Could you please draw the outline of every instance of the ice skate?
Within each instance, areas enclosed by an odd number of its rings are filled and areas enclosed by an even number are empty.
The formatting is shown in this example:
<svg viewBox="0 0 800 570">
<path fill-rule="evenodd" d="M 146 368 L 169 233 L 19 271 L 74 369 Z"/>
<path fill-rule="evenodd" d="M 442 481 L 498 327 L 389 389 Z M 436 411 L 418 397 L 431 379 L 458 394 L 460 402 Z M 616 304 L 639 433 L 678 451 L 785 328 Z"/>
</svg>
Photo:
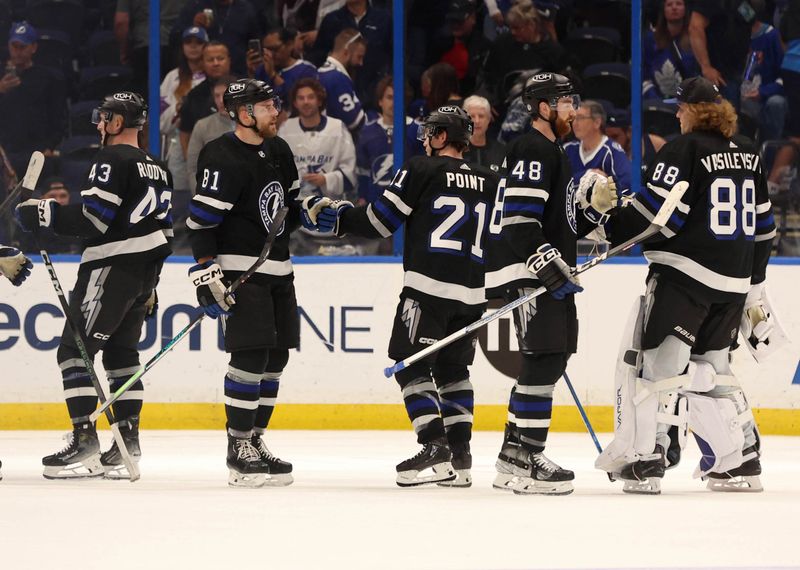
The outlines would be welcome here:
<svg viewBox="0 0 800 570">
<path fill-rule="evenodd" d="M 264 485 L 269 486 L 287 486 L 293 483 L 292 471 L 293 467 L 291 463 L 284 461 L 273 455 L 264 442 L 260 435 L 254 434 L 251 440 L 253 446 L 259 454 L 262 461 L 268 465 L 269 469 L 266 475 Z"/>
<path fill-rule="evenodd" d="M 495 465 L 497 474 L 493 482 L 493 488 L 501 490 L 512 491 L 515 485 L 519 483 L 519 477 L 514 474 L 513 469 L 516 463 L 516 457 L 520 449 L 519 443 L 508 440 L 508 427 L 506 430 L 506 438 L 504 442 Z"/>
<path fill-rule="evenodd" d="M 3 477 L 2 474 L 2 461 L 0 461 L 0 480 L 1 482 Z"/>
<path fill-rule="evenodd" d="M 264 486 L 269 472 L 269 465 L 261 457 L 260 453 L 253 444 L 251 438 L 238 438 L 228 435 L 227 465 L 229 469 L 229 477 L 228 484 L 233 487 L 243 487 L 256 488 Z"/>
<path fill-rule="evenodd" d="M 119 450 L 116 440 L 113 440 L 110 448 L 102 454 L 100 460 L 104 470 L 104 477 L 108 479 L 130 479 L 130 474 L 123 462 L 122 455 Z M 126 448 L 132 460 L 138 464 L 141 456 L 141 451 L 139 441 L 139 419 L 136 415 L 126 420 L 118 421 L 119 430 Z"/>
<path fill-rule="evenodd" d="M 61 451 L 43 458 L 42 461 L 44 468 L 43 476 L 48 479 L 64 479 L 98 477 L 102 476 L 104 472 L 101 462 L 100 449 L 97 433 L 93 427 L 76 428 L 63 437 L 68 443 Z"/>
<path fill-rule="evenodd" d="M 619 474 L 618 478 L 623 480 L 623 492 L 634 494 L 661 494 L 661 480 L 664 476 L 666 468 L 665 466 L 664 451 L 662 445 L 656 445 L 655 449 L 653 454 L 642 457 L 639 461 L 626 465 Z"/>
<path fill-rule="evenodd" d="M 550 460 L 541 452 L 531 452 L 520 448 L 512 470 L 513 474 L 518 476 L 518 480 L 513 487 L 514 493 L 522 495 L 533 494 L 564 495 L 572 493 L 574 489 L 571 482 L 574 478 L 574 472 L 562 468 Z"/>
<path fill-rule="evenodd" d="M 723 492 L 763 492 L 763 487 L 760 481 L 761 467 L 759 459 L 760 458 L 756 457 L 745 462 L 740 466 L 725 472 L 710 472 L 707 476 L 707 488 L 712 491 Z"/>
<path fill-rule="evenodd" d="M 472 458 L 470 450 L 469 443 L 465 443 L 451 448 L 452 454 L 451 464 L 456 474 L 456 479 L 449 481 L 443 481 L 438 483 L 438 485 L 448 487 L 463 487 L 461 488 L 471 487 L 472 483 L 471 471 L 472 463 Z"/>
<path fill-rule="evenodd" d="M 404 461 L 397 465 L 397 485 L 401 487 L 408 487 L 445 481 L 452 481 L 456 479 L 456 474 L 451 463 L 452 456 L 445 438 L 441 438 L 425 444 L 420 452 L 411 458 Z"/>
</svg>

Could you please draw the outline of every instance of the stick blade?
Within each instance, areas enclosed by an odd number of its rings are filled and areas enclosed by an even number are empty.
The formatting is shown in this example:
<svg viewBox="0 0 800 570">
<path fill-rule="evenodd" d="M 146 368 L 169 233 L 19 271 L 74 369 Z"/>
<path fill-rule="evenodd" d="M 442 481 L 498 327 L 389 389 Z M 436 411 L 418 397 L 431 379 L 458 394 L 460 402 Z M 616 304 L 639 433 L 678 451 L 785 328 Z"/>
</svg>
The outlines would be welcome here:
<svg viewBox="0 0 800 570">
<path fill-rule="evenodd" d="M 25 190 L 31 191 L 35 190 L 37 184 L 43 168 L 45 160 L 45 156 L 39 151 L 33 152 L 29 161 L 27 169 L 22 181 L 22 188 Z"/>
</svg>

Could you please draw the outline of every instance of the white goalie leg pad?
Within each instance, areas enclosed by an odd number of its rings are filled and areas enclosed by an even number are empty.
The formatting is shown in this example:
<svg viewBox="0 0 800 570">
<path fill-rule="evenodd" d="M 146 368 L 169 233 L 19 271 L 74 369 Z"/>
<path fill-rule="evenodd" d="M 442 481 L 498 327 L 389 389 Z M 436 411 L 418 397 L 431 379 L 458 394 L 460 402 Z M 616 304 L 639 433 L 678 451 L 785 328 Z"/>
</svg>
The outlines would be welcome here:
<svg viewBox="0 0 800 570">
<path fill-rule="evenodd" d="M 748 409 L 742 413 L 738 413 L 734 402 L 727 398 L 716 398 L 694 393 L 686 393 L 685 395 L 689 402 L 689 426 L 695 436 L 702 454 L 700 463 L 694 473 L 695 478 L 704 476 L 711 471 L 724 472 L 740 466 L 745 460 L 742 453 L 745 443 L 744 424 L 753 421 L 752 411 Z"/>
</svg>

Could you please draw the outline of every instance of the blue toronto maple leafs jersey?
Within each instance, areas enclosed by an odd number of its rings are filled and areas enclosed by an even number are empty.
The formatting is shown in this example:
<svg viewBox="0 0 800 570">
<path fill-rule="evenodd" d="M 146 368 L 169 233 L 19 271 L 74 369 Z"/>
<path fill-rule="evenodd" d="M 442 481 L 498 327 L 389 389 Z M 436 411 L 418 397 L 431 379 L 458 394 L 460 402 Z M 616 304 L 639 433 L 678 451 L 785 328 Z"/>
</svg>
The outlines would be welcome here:
<svg viewBox="0 0 800 570">
<path fill-rule="evenodd" d="M 325 63 L 318 71 L 318 77 L 327 94 L 326 109 L 327 115 L 342 121 L 352 133 L 357 130 L 364 124 L 365 116 L 362 105 L 355 92 L 354 85 L 352 80 L 340 62 L 329 56 Z"/>
<path fill-rule="evenodd" d="M 604 135 L 601 144 L 592 152 L 588 154 L 582 151 L 580 141 L 569 142 L 564 145 L 564 149 L 570 161 L 575 187 L 578 187 L 580 180 L 588 170 L 601 170 L 608 176 L 612 176 L 621 194 L 630 194 L 631 182 L 631 165 L 630 160 L 621 146 Z"/>
<path fill-rule="evenodd" d="M 784 53 L 779 33 L 770 25 L 762 24 L 760 29 L 751 37 L 751 53 L 755 54 L 752 69 L 746 70 L 746 75 L 749 70 L 750 80 L 758 89 L 760 97 L 764 100 L 774 95 L 783 94 L 783 84 L 780 75 L 780 71 Z"/>
<path fill-rule="evenodd" d="M 644 75 L 643 94 L 644 98 L 656 98 L 660 99 L 674 97 L 677 92 L 677 88 L 682 80 L 699 74 L 699 67 L 691 50 L 687 48 L 681 48 L 679 41 L 672 42 L 664 48 L 658 48 L 653 31 L 649 31 L 644 39 L 644 50 L 643 59 Z M 677 54 L 680 54 L 680 61 L 677 61 Z"/>
</svg>

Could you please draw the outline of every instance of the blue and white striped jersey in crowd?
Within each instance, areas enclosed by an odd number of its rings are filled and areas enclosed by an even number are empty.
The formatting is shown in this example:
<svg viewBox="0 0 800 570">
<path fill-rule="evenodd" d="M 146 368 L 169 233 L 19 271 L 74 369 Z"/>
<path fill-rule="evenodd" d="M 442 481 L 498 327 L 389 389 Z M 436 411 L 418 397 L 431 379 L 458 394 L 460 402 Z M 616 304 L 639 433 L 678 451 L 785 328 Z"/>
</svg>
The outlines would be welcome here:
<svg viewBox="0 0 800 570">
<path fill-rule="evenodd" d="M 61 206 L 55 221 L 55 230 L 58 234 L 85 237 L 85 245 L 81 258 L 82 266 L 90 268 L 101 267 L 120 262 L 142 262 L 164 259 L 172 252 L 167 239 L 172 236 L 171 198 L 172 194 L 172 178 L 165 164 L 147 154 L 144 150 L 128 145 L 107 146 L 98 152 L 88 175 L 87 188 L 81 192 L 83 204 Z"/>
<path fill-rule="evenodd" d="M 298 59 L 292 64 L 284 68 L 277 71 L 283 81 L 281 85 L 275 85 L 273 79 L 269 78 L 264 69 L 263 65 L 257 68 L 255 74 L 255 78 L 264 81 L 273 86 L 276 93 L 285 104 L 289 104 L 291 89 L 298 80 L 304 78 L 312 78 L 316 79 L 318 76 L 317 68 L 311 63 L 302 59 Z"/>
<path fill-rule="evenodd" d="M 354 84 L 345 67 L 334 57 L 329 56 L 326 61 L 318 70 L 319 80 L 326 91 L 326 112 L 328 116 L 336 118 L 343 122 L 351 133 L 358 131 L 365 121 L 365 114 L 361 103 L 355 92 Z"/>
<path fill-rule="evenodd" d="M 611 217 L 610 225 L 612 244 L 620 243 L 642 231 L 652 220 L 674 185 L 684 180 L 691 184 L 661 233 L 661 239 L 647 243 L 643 253 L 651 265 L 651 270 L 672 278 L 721 302 L 734 301 L 744 297 L 752 284 L 763 282 L 775 229 L 775 224 L 762 165 L 758 152 L 748 139 L 737 137 L 729 139 L 716 132 L 695 132 L 681 136 L 665 145 L 655 157 L 645 186 L 630 205 Z"/>
<path fill-rule="evenodd" d="M 457 158 L 417 156 L 407 161 L 380 197 L 370 204 L 344 211 L 339 222 L 339 235 L 352 234 L 368 237 L 389 237 L 406 223 L 403 264 L 404 268 L 404 293 L 413 299 L 439 305 L 476 307 L 484 303 L 484 270 L 486 229 L 499 180 L 498 175 L 487 168 L 470 165 Z"/>
<path fill-rule="evenodd" d="M 291 150 L 284 140 L 279 137 L 267 139 L 259 146 L 243 142 L 233 133 L 228 133 L 206 144 L 199 155 L 197 173 L 197 192 L 191 202 L 187 225 L 194 258 L 214 258 L 226 274 L 243 272 L 255 262 L 261 251 L 275 215 L 285 205 L 290 207 L 290 212 L 273 245 L 268 259 L 250 280 L 254 282 L 284 281 L 294 279 L 289 253 L 289 234 L 300 225 L 298 195 L 298 177 Z"/>
</svg>

